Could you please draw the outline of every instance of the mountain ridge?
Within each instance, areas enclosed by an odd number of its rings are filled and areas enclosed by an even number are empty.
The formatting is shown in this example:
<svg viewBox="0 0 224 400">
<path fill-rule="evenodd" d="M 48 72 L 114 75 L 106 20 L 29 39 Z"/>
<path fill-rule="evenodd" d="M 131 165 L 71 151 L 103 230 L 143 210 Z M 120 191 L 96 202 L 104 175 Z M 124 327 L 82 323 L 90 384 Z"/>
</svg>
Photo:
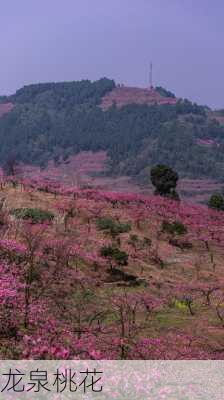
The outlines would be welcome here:
<svg viewBox="0 0 224 400">
<path fill-rule="evenodd" d="M 182 178 L 198 179 L 205 178 L 221 180 L 223 176 L 224 170 L 224 128 L 213 116 L 207 107 L 200 106 L 185 99 L 178 99 L 171 93 L 162 88 L 149 89 L 131 88 L 116 85 L 114 81 L 106 78 L 93 82 L 88 80 L 68 82 L 33 84 L 18 90 L 14 95 L 0 97 L 0 116 L 2 111 L 2 116 L 0 120 L 0 164 L 3 165 L 12 154 L 17 160 L 27 164 L 46 166 L 49 161 L 53 160 L 57 163 L 83 151 L 106 151 L 108 156 L 108 164 L 107 173 L 114 175 L 125 175 L 134 177 L 145 183 L 149 180 L 149 168 L 158 163 L 168 164 L 178 172 Z"/>
</svg>

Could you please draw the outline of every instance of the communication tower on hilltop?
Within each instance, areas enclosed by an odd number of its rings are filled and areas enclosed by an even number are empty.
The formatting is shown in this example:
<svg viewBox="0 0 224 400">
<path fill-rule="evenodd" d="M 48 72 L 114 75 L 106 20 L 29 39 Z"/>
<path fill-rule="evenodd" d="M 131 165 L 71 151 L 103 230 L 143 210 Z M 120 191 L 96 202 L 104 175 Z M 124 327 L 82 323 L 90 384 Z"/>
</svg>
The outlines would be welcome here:
<svg viewBox="0 0 224 400">
<path fill-rule="evenodd" d="M 150 66 L 150 89 L 153 89 L 153 66 L 151 61 Z"/>
</svg>

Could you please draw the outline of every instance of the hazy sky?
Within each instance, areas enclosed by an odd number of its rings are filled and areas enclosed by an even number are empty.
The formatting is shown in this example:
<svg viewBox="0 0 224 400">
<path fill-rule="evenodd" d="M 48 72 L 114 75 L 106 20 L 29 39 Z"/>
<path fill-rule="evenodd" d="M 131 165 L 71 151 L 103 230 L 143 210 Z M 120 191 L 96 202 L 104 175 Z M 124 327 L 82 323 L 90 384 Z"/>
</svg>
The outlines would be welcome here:
<svg viewBox="0 0 224 400">
<path fill-rule="evenodd" d="M 25 84 L 40 82 L 88 79 L 94 80 L 104 76 L 115 79 L 117 83 L 123 83 L 132 86 L 147 86 L 149 64 L 152 59 L 154 67 L 154 84 L 163 86 L 175 92 L 177 96 L 185 97 L 213 107 L 224 107 L 224 0 L 8 0 L 1 1 L 0 18 L 1 33 L 0 38 L 0 52 L 1 56 L 0 71 L 0 94 L 9 94 Z"/>
</svg>

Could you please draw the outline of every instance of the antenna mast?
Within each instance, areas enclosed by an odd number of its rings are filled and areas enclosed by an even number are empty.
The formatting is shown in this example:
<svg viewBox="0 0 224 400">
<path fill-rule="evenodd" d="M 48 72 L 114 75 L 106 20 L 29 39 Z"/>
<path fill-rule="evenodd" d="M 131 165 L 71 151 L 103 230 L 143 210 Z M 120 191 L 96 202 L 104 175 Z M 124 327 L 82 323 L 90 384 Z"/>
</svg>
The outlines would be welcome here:
<svg viewBox="0 0 224 400">
<path fill-rule="evenodd" d="M 150 89 L 154 88 L 153 87 L 153 66 L 151 61 L 150 66 Z"/>
</svg>

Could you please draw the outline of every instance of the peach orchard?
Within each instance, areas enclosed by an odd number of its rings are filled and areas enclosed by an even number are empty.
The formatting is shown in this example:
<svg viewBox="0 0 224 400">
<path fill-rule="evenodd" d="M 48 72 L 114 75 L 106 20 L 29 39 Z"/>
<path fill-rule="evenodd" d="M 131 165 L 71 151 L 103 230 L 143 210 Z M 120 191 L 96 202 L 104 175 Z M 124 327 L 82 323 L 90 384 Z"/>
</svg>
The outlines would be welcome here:
<svg viewBox="0 0 224 400">
<path fill-rule="evenodd" d="M 74 186 L 64 186 L 59 183 L 39 177 L 23 178 L 1 176 L 0 222 L 0 358 L 22 359 L 224 359 L 224 276 L 223 262 L 224 244 L 224 213 L 212 210 L 207 207 L 169 200 L 158 196 L 145 196 L 108 192 L 91 189 L 80 189 Z"/>
</svg>

